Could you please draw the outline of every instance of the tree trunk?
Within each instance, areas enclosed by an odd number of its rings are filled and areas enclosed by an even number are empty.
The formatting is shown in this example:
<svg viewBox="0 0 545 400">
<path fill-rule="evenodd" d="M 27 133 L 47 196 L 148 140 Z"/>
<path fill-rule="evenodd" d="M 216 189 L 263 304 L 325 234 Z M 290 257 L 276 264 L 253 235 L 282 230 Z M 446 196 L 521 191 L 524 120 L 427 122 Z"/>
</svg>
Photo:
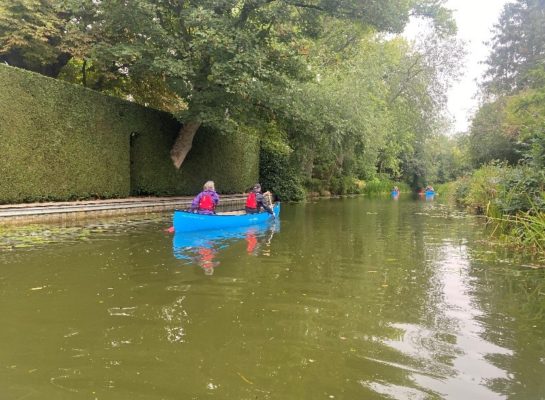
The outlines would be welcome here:
<svg viewBox="0 0 545 400">
<path fill-rule="evenodd" d="M 201 121 L 190 121 L 181 127 L 175 142 L 170 152 L 170 155 L 175 167 L 179 169 L 191 148 L 192 146 L 193 140 L 196 133 L 201 124 Z"/>
</svg>

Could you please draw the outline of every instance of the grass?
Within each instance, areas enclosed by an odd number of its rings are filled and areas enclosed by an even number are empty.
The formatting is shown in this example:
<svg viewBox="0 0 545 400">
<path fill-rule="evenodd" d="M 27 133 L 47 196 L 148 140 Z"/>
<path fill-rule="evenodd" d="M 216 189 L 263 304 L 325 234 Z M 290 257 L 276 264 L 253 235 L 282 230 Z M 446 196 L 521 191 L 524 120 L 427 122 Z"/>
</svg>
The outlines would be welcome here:
<svg viewBox="0 0 545 400">
<path fill-rule="evenodd" d="M 522 247 L 532 249 L 537 252 L 545 253 L 545 213 L 531 210 L 526 212 L 521 212 L 515 215 L 504 215 L 500 217 L 488 216 L 488 219 L 494 224 L 493 235 L 497 234 L 508 244 L 518 247 Z"/>
<path fill-rule="evenodd" d="M 369 195 L 386 194 L 391 192 L 394 186 L 397 186 L 401 192 L 409 192 L 411 191 L 408 185 L 404 183 L 398 183 L 388 180 L 382 180 L 377 179 L 365 182 L 365 185 L 362 191 L 362 193 Z"/>
</svg>

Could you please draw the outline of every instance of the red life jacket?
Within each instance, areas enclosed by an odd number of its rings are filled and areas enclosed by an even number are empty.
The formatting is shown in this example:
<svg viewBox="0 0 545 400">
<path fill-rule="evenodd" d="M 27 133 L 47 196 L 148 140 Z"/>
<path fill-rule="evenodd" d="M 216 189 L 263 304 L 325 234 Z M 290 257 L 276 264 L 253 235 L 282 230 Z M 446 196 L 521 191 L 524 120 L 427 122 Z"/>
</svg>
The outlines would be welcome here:
<svg viewBox="0 0 545 400">
<path fill-rule="evenodd" d="M 246 237 L 247 243 L 247 252 L 250 254 L 254 251 L 258 243 L 257 239 L 254 233 L 248 233 Z"/>
<path fill-rule="evenodd" d="M 215 207 L 215 205 L 211 196 L 212 195 L 207 194 L 203 194 L 201 197 L 198 208 L 201 210 L 213 211 Z"/>
<path fill-rule="evenodd" d="M 257 209 L 256 193 L 255 192 L 251 192 L 248 196 L 246 202 L 246 207 L 248 208 Z"/>
</svg>

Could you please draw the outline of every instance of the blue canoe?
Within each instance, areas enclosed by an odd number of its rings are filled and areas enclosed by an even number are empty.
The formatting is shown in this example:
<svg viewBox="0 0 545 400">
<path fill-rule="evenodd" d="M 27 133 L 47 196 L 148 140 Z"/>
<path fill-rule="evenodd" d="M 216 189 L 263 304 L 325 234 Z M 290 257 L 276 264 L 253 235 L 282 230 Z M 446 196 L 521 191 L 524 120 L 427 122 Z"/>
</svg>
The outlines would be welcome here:
<svg viewBox="0 0 545 400">
<path fill-rule="evenodd" d="M 233 228 L 259 224 L 272 219 L 272 215 L 266 212 L 251 214 L 241 214 L 221 213 L 209 215 L 195 213 L 179 210 L 175 210 L 173 220 L 173 225 L 175 233 L 184 232 L 188 232 L 204 230 Z M 278 218 L 280 211 L 280 203 L 276 203 L 273 208 L 274 215 Z"/>
</svg>

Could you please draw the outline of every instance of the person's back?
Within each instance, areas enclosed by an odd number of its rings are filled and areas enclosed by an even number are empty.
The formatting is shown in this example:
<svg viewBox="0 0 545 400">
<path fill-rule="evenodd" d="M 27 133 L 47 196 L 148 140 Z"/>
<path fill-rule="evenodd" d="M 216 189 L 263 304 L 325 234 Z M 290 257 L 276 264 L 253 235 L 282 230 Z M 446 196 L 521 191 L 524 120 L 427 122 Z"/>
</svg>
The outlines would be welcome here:
<svg viewBox="0 0 545 400">
<path fill-rule="evenodd" d="M 273 214 L 272 208 L 266 204 L 263 194 L 261 192 L 261 188 L 260 184 L 256 184 L 251 191 L 247 197 L 245 208 L 246 213 L 251 214 L 260 212 L 262 208 L 266 210 L 269 214 Z"/>
<path fill-rule="evenodd" d="M 198 194 L 193 200 L 191 206 L 191 210 L 200 214 L 214 214 L 216 206 L 219 204 L 219 197 L 215 190 L 214 183 L 213 181 L 209 181 L 204 184 L 203 191 Z"/>
</svg>

